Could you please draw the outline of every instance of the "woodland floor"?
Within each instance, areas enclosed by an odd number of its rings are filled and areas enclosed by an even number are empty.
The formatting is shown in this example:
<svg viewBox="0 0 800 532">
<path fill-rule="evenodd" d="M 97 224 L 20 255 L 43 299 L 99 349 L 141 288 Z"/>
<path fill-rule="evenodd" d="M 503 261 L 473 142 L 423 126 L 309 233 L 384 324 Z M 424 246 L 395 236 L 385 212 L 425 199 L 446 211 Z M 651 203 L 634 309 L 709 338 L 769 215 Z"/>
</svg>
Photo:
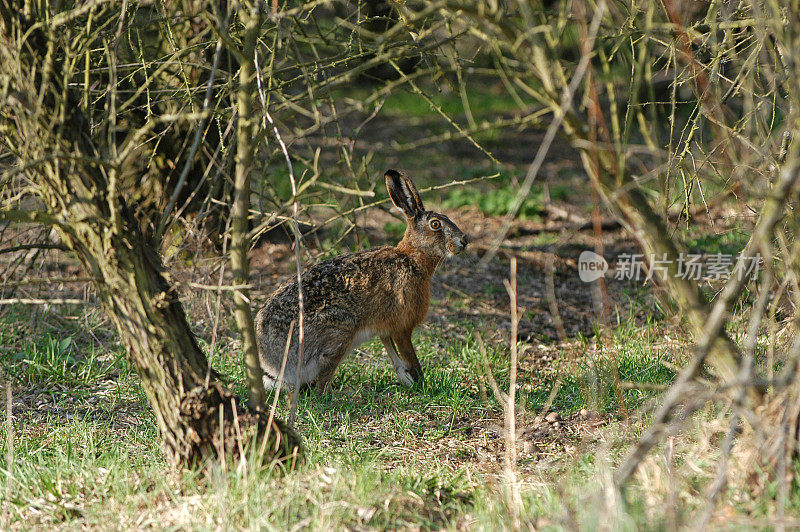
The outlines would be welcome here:
<svg viewBox="0 0 800 532">
<path fill-rule="evenodd" d="M 514 220 L 496 255 L 487 255 L 502 231 L 504 216 L 484 198 L 510 202 L 543 136 L 537 130 L 509 131 L 482 143 L 503 164 L 498 167 L 468 141 L 449 141 L 406 150 L 403 145 L 436 133 L 439 122 L 412 116 L 400 121 L 390 113 L 370 121 L 355 140 L 355 154 L 384 145 L 383 155 L 369 167 L 373 182 L 388 166 L 406 170 L 423 188 L 500 172 L 500 177 L 422 194 L 428 208 L 444 212 L 474 239 L 469 251 L 444 263 L 433 278 L 431 312 L 414 337 L 427 378 L 423 387 L 408 390 L 397 384 L 378 341 L 363 345 L 342 365 L 326 395 L 302 394 L 298 411 L 298 428 L 307 443 L 308 462 L 292 480 L 319 504 L 314 511 L 267 501 L 243 503 L 243 517 L 231 518 L 225 507 L 202 511 L 205 489 L 159 478 L 163 462 L 151 414 L 112 329 L 93 303 L 86 286 L 57 282 L 49 284 L 48 296 L 88 298 L 89 305 L 10 306 L 0 309 L 0 363 L 14 382 L 13 409 L 17 472 L 3 517 L 13 530 L 33 527 L 100 528 L 112 521 L 115 528 L 311 527 L 384 528 L 492 527 L 504 522 L 501 479 L 504 451 L 502 409 L 484 383 L 478 332 L 485 342 L 493 372 L 502 389 L 508 387 L 509 301 L 504 285 L 512 256 L 518 261 L 518 305 L 524 309 L 517 339 L 520 343 L 518 429 L 519 470 L 529 497 L 524 502 L 530 524 L 565 526 L 588 510 L 579 508 L 581 486 L 600 476 L 598 452 L 615 463 L 642 429 L 648 408 L 685 359 L 688 339 L 677 319 L 664 319 L 662 294 L 645 281 L 620 281 L 607 274 L 607 317 L 598 319 L 603 297 L 598 289 L 579 280 L 577 256 L 601 242 L 612 271 L 619 254 L 638 252 L 634 239 L 611 220 L 594 195 L 571 147 L 556 141 L 536 181 L 528 216 Z M 189 282 L 217 285 L 221 261 L 211 254 L 196 260 L 174 256 L 169 271 L 178 284 L 192 324 L 214 364 L 243 393 L 244 382 L 229 301 L 219 304 L 215 291 L 189 286 Z M 362 211 L 355 217 L 356 229 L 339 241 L 344 225 L 331 224 L 304 238 L 307 262 L 343 250 L 395 243 L 402 233 L 402 219 L 384 205 Z M 254 307 L 262 303 L 276 285 L 294 275 L 293 246 L 278 230 L 263 238 L 251 256 Z M 687 246 L 708 254 L 734 249 L 743 242 L 741 221 L 732 209 L 717 207 L 710 217 L 700 216 L 682 236 Z M 31 254 L 23 260 L 36 261 L 37 277 L 59 278 L 81 273 L 68 257 L 53 253 L 44 259 Z M 594 208 L 606 227 L 597 235 L 591 225 Z M 342 493 L 352 473 L 368 479 Z M 281 480 L 268 476 L 263 484 L 280 493 Z M 239 504 L 234 484 L 221 500 Z M 131 485 L 102 487 L 107 475 Z M 658 508 L 649 508 L 632 522 L 646 523 L 652 514 Z M 330 213 L 322 208 L 311 215 L 316 222 Z M 344 129 L 364 118 L 343 119 Z M 38 295 L 23 289 L 14 296 Z M 80 464 L 95 471 L 81 474 Z"/>
</svg>

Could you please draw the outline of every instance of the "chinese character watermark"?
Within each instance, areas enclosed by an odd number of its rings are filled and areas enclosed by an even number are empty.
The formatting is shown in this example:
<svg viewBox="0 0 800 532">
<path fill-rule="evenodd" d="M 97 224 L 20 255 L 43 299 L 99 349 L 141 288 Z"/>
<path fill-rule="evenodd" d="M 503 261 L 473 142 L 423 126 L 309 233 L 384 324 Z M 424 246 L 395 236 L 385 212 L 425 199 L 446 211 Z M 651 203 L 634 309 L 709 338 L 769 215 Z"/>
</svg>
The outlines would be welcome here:
<svg viewBox="0 0 800 532">
<path fill-rule="evenodd" d="M 666 255 L 620 254 L 617 258 L 613 274 L 615 280 L 640 280 L 651 281 L 653 277 L 672 277 L 694 281 L 707 280 L 711 281 L 726 280 L 735 275 L 741 280 L 748 279 L 752 280 L 756 279 L 762 260 L 760 254 L 749 256 L 737 256 L 719 253 L 706 256 L 688 253 L 680 253 L 676 260 L 668 259 Z M 590 251 L 583 251 L 578 259 L 579 274 L 582 281 L 591 282 L 604 276 L 609 268 L 608 262 L 602 256 Z"/>
</svg>

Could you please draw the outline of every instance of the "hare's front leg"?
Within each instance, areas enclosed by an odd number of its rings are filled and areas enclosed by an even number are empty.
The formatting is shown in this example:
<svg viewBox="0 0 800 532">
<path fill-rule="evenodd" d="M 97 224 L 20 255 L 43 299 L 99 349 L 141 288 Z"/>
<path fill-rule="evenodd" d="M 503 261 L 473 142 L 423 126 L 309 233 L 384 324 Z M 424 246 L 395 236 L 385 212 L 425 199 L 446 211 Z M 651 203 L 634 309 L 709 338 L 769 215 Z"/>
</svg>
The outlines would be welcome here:
<svg viewBox="0 0 800 532">
<path fill-rule="evenodd" d="M 411 330 L 397 335 L 388 336 L 381 336 L 382 341 L 392 362 L 394 368 L 400 381 L 405 385 L 410 386 L 417 382 L 422 380 L 422 368 L 417 358 L 415 350 L 411 341 Z"/>
</svg>

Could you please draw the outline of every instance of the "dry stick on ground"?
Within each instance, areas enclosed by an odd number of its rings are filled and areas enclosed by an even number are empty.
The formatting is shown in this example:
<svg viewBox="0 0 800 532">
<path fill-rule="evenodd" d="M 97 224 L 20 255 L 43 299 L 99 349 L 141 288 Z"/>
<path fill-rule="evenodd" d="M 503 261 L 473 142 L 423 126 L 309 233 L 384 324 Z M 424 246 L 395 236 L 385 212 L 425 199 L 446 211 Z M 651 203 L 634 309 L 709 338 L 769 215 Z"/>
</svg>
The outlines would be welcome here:
<svg viewBox="0 0 800 532">
<path fill-rule="evenodd" d="M 7 471 L 6 488 L 6 493 L 2 510 L 2 522 L 4 526 L 9 517 L 11 494 L 13 488 L 14 472 L 14 439 L 13 416 L 13 398 L 12 385 L 10 379 L 5 375 L 3 375 L 5 388 L 5 412 L 6 434 L 6 467 Z"/>
<path fill-rule="evenodd" d="M 269 432 L 275 413 L 277 409 L 277 405 L 284 380 L 285 370 L 296 320 L 292 320 L 289 325 L 285 347 L 284 354 L 274 390 L 274 395 L 269 414 L 267 430 Z M 267 438 L 264 438 L 264 444 L 261 450 L 261 454 L 263 455 Z"/>
<path fill-rule="evenodd" d="M 3 299 L 0 299 L 0 305 L 10 305 L 14 304 L 33 305 L 66 305 L 68 304 L 79 305 L 87 304 L 91 302 L 83 299 L 67 298 L 54 298 L 50 299 L 36 298 L 7 298 Z"/>
<path fill-rule="evenodd" d="M 547 256 L 547 266 L 546 264 L 547 275 L 545 279 L 545 291 L 551 315 L 553 319 L 557 333 L 561 342 L 567 342 L 567 336 L 561 316 L 555 292 L 554 274 L 555 270 L 554 264 L 555 258 L 554 253 Z M 543 419 L 548 412 L 560 389 L 562 383 L 560 373 L 548 397 L 539 414 Z"/>
<path fill-rule="evenodd" d="M 269 112 L 267 102 L 262 89 L 259 74 L 257 77 L 258 89 L 265 116 L 271 126 L 286 161 L 292 190 L 292 214 L 295 249 L 296 275 L 298 290 L 298 363 L 296 384 L 300 382 L 300 373 L 303 361 L 304 325 L 304 305 L 302 285 L 301 237 L 298 220 L 298 206 L 297 199 L 298 191 L 292 163 L 288 150 L 272 117 Z M 290 413 L 288 421 L 290 425 L 294 425 L 300 385 L 298 384 L 293 388 L 290 400 Z M 255 58 L 255 65 L 258 70 L 258 57 L 256 53 Z"/>
<path fill-rule="evenodd" d="M 254 56 L 261 22 L 260 3 L 244 3 L 239 11 L 245 26 L 243 57 L 239 72 L 239 87 L 237 92 L 238 120 L 234 197 L 231 215 L 232 220 L 230 257 L 235 285 L 246 285 L 249 281 L 249 263 L 247 255 L 250 247 L 248 235 L 248 216 L 250 208 L 250 184 L 256 136 L 255 121 L 252 102 L 255 76 Z M 253 319 L 249 292 L 245 287 L 234 291 L 234 315 L 243 340 L 242 347 L 248 380 L 248 394 L 251 407 L 255 409 L 263 409 L 265 400 L 262 370 L 259 361 L 258 346 Z"/>
<path fill-rule="evenodd" d="M 7 288 L 23 286 L 31 284 L 45 284 L 66 283 L 91 282 L 96 280 L 88 277 L 74 277 L 70 278 L 66 277 L 56 277 L 50 278 L 44 277 L 42 278 L 28 278 L 18 281 L 10 281 L 0 284 L 3 288 Z"/>
<path fill-rule="evenodd" d="M 510 508 L 512 516 L 512 530 L 520 530 L 521 495 L 517 471 L 516 426 L 516 415 L 515 406 L 517 371 L 518 351 L 517 347 L 518 341 L 517 336 L 519 320 L 517 305 L 517 260 L 512 257 L 510 265 L 510 280 L 504 280 L 504 285 L 509 295 L 511 327 L 510 336 L 510 358 L 508 399 L 505 403 L 505 472 L 507 487 L 510 491 Z"/>
<path fill-rule="evenodd" d="M 43 243 L 39 244 L 33 243 L 35 244 L 23 244 L 0 249 L 0 254 L 12 253 L 14 252 L 32 250 L 48 250 L 69 251 L 67 247 L 61 244 L 51 244 Z"/>
<path fill-rule="evenodd" d="M 549 254 L 547 258 L 547 266 L 546 264 L 547 275 L 545 279 L 545 289 L 551 315 L 553 319 L 557 334 L 562 342 L 566 342 L 568 338 L 560 313 L 555 292 L 555 284 L 554 279 L 555 265 L 554 267 L 555 258 L 555 254 Z"/>
</svg>

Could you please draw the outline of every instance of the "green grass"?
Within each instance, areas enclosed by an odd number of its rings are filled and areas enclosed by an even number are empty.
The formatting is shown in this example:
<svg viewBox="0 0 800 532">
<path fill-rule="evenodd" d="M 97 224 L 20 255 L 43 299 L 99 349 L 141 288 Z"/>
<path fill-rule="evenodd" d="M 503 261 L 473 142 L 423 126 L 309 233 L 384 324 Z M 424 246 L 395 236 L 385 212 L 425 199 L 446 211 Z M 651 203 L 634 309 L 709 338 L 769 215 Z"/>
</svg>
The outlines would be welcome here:
<svg viewBox="0 0 800 532">
<path fill-rule="evenodd" d="M 736 230 L 731 230 L 723 233 L 713 234 L 708 234 L 687 240 L 684 245 L 690 252 L 699 253 L 731 255 L 735 258 L 744 248 L 750 236 L 747 232 Z"/>
<path fill-rule="evenodd" d="M 515 201 L 519 190 L 510 184 L 505 184 L 499 188 L 492 188 L 488 190 L 479 190 L 475 188 L 458 188 L 451 191 L 441 203 L 442 208 L 454 209 L 464 206 L 475 206 L 487 216 L 503 216 L 507 214 Z M 517 218 L 524 220 L 529 219 L 538 219 L 543 211 L 545 198 L 544 187 L 538 186 L 532 188 L 530 194 L 525 198 L 520 206 Z M 549 192 L 552 200 L 562 200 L 568 197 L 570 189 L 560 186 L 550 188 Z M 510 176 L 501 176 L 498 181 L 508 183 L 510 182 Z"/>
<path fill-rule="evenodd" d="M 466 89 L 470 110 L 476 120 L 483 118 L 497 118 L 498 114 L 506 113 L 516 110 L 518 107 L 513 98 L 499 86 L 492 86 L 484 82 L 478 81 L 474 83 L 468 83 Z M 393 118 L 403 118 L 430 119 L 438 113 L 423 96 L 409 89 L 393 91 L 385 101 L 380 111 L 381 115 Z M 461 118 L 465 113 L 464 103 L 459 92 L 444 84 L 439 87 L 435 86 L 421 87 L 430 100 L 450 118 Z M 371 93 L 367 87 L 354 86 L 333 94 L 350 98 L 363 100 Z"/>
<path fill-rule="evenodd" d="M 74 331 L 62 338 L 51 333 L 15 342 L 19 352 L 1 351 L 3 368 L 26 368 L 14 391 L 23 401 L 30 401 L 29 390 L 47 389 L 49 412 L 25 411 L 16 416 L 14 446 L 15 460 L 6 523 L 12 528 L 140 528 L 148 526 L 169 529 L 255 528 L 259 529 L 446 528 L 501 529 L 509 524 L 508 502 L 497 474 L 502 463 L 503 439 L 490 427 L 502 425 L 502 410 L 495 399 L 482 400 L 477 375 L 482 371 L 473 323 L 455 323 L 458 334 L 437 332 L 435 327 L 421 328 L 413 338 L 427 379 L 412 389 L 399 385 L 379 342 L 369 342 L 342 364 L 326 394 L 302 393 L 298 405 L 298 426 L 306 447 L 305 462 L 289 473 L 273 467 L 214 466 L 206 477 L 188 471 L 178 477 L 168 474 L 155 425 L 135 376 L 128 372 L 117 345 L 95 346 Z M 595 409 L 610 420 L 620 411 L 613 383 L 617 379 L 667 385 L 675 376 L 658 361 L 668 355 L 656 348 L 663 331 L 658 321 L 636 324 L 631 313 L 592 350 L 590 340 L 577 341 L 577 352 L 585 352 L 578 364 L 567 363 L 574 355 L 557 358 L 551 367 L 521 371 L 519 401 L 521 427 L 543 407 L 557 379 L 561 387 L 551 407 L 567 419 L 582 408 Z M 521 456 L 523 521 L 538 527 L 569 528 L 572 518 L 589 530 L 605 519 L 604 471 L 624 453 L 632 427 L 610 429 L 617 444 L 600 454 L 596 446 L 584 447 L 572 454 L 547 455 L 547 468 L 531 457 Z M 240 395 L 245 395 L 244 374 L 238 355 L 224 342 L 208 353 L 211 363 Z M 645 504 L 635 490 L 613 510 L 615 522 L 629 530 L 649 523 Z M 508 388 L 508 351 L 487 329 L 482 331 L 493 373 L 502 389 Z M 623 390 L 625 405 L 632 410 L 654 396 L 653 392 Z M 4 424 L 0 430 L 0 456 L 6 457 Z M 0 321 L 0 338 L 17 324 Z M 9 467 L 2 458 L 0 476 L 8 478 Z M 278 415 L 285 418 L 288 406 L 281 400 Z M 476 453 L 486 453 L 488 462 L 479 461 Z M 120 413 L 132 412 L 134 423 Z"/>
<path fill-rule="evenodd" d="M 27 350 L 11 354 L 3 358 L 3 370 L 17 380 L 28 383 L 55 384 L 63 384 L 69 386 L 87 385 L 116 370 L 127 370 L 127 365 L 121 355 L 101 358 L 99 348 L 93 343 L 81 349 L 70 336 L 60 337 L 45 335 L 36 342 L 32 342 Z"/>
</svg>

